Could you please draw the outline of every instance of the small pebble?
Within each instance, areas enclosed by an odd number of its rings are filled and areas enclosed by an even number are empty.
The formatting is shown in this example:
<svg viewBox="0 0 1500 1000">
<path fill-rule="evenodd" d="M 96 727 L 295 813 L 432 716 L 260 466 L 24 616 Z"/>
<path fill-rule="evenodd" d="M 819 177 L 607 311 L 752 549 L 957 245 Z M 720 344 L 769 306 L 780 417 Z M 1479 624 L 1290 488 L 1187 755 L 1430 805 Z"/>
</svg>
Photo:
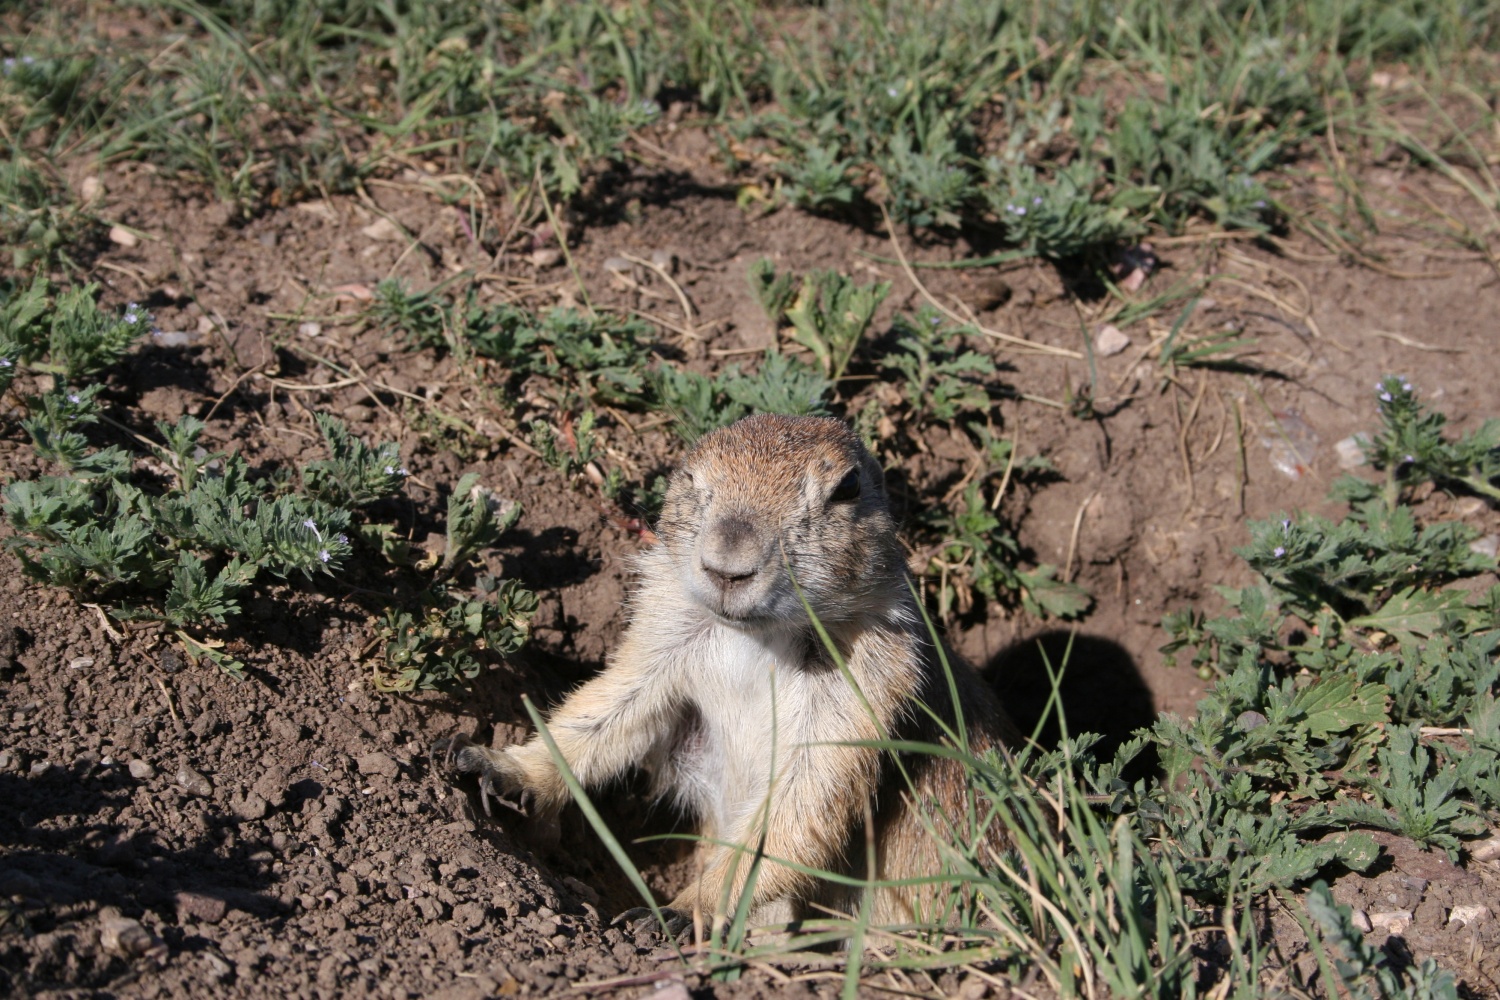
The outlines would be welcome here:
<svg viewBox="0 0 1500 1000">
<path fill-rule="evenodd" d="M 176 774 L 176 781 L 185 791 L 192 795 L 207 798 L 213 796 L 214 787 L 208 778 L 199 772 L 183 764 Z"/>
<path fill-rule="evenodd" d="M 174 896 L 180 924 L 184 915 L 208 923 L 219 923 L 227 912 L 227 903 L 222 899 L 194 892 L 180 891 Z"/>
<path fill-rule="evenodd" d="M 616 256 L 612 256 L 605 259 L 603 263 L 603 267 L 605 271 L 615 275 L 624 275 L 628 276 L 632 273 L 634 265 L 628 260 L 622 257 Z"/>
<path fill-rule="evenodd" d="M 319 336 L 323 330 L 320 323 L 310 321 L 301 323 L 298 328 L 298 332 L 301 336 L 311 338 Z"/>
<path fill-rule="evenodd" d="M 361 774 L 370 775 L 382 775 L 389 778 L 396 778 L 400 773 L 398 765 L 394 759 L 384 753 L 376 752 L 371 752 L 358 757 L 355 762 Z"/>
<path fill-rule="evenodd" d="M 1370 914 L 1368 918 L 1373 928 L 1390 935 L 1398 935 L 1403 934 L 1412 922 L 1412 913 L 1407 910 L 1394 910 Z"/>
<path fill-rule="evenodd" d="M 95 658 L 88 656 L 80 656 L 70 660 L 68 664 L 69 669 L 76 670 L 91 667 L 95 664 Z"/>
<path fill-rule="evenodd" d="M 179 348 L 189 346 L 195 338 L 193 334 L 185 331 L 163 331 L 153 334 L 153 340 L 157 345 L 166 348 Z"/>
<path fill-rule="evenodd" d="M 558 248 L 546 247 L 533 251 L 530 255 L 530 260 L 533 265 L 539 268 L 549 268 L 554 267 L 561 263 L 563 259 L 562 251 Z"/>
<path fill-rule="evenodd" d="M 401 239 L 403 235 L 399 227 L 389 219 L 385 217 L 380 217 L 370 224 L 361 228 L 360 232 L 368 238 L 378 241 L 392 241 Z"/>
<path fill-rule="evenodd" d="M 1129 347 L 1131 342 L 1128 336 L 1113 324 L 1105 324 L 1097 332 L 1095 338 L 1095 352 L 1102 357 L 1110 357 L 1121 353 Z"/>
<path fill-rule="evenodd" d="M 1369 933 L 1374 929 L 1369 916 L 1363 909 L 1354 909 L 1351 915 L 1351 919 L 1355 926 L 1363 933 Z"/>
<path fill-rule="evenodd" d="M 151 956 L 160 961 L 166 957 L 166 946 L 142 925 L 139 921 L 121 916 L 115 908 L 107 907 L 100 911 L 100 944 L 106 951 L 128 958 Z"/>
<path fill-rule="evenodd" d="M 677 267 L 677 257 L 669 251 L 663 250 L 655 250 L 651 254 L 649 259 L 653 265 L 669 275 L 675 274 Z"/>
<path fill-rule="evenodd" d="M 149 763 L 140 759 L 133 759 L 128 762 L 127 767 L 130 775 L 138 780 L 148 780 L 154 777 L 157 773 L 155 768 Z"/>
<path fill-rule="evenodd" d="M 1500 535 L 1492 533 L 1472 542 L 1469 547 L 1472 552 L 1493 559 L 1500 555 Z"/>
<path fill-rule="evenodd" d="M 117 225 L 110 228 L 108 232 L 108 240 L 124 248 L 132 248 L 137 246 L 140 241 L 138 236 L 123 227 Z"/>
</svg>

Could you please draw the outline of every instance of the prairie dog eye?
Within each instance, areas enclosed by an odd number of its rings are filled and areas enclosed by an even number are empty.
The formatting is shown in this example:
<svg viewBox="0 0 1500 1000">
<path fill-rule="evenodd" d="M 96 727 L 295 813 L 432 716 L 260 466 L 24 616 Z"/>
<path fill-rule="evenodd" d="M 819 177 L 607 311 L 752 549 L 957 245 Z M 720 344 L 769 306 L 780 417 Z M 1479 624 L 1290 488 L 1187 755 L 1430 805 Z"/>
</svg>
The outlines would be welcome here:
<svg viewBox="0 0 1500 1000">
<path fill-rule="evenodd" d="M 828 498 L 829 503 L 849 502 L 858 498 L 861 491 L 860 471 L 857 467 L 848 471 L 831 492 Z"/>
</svg>

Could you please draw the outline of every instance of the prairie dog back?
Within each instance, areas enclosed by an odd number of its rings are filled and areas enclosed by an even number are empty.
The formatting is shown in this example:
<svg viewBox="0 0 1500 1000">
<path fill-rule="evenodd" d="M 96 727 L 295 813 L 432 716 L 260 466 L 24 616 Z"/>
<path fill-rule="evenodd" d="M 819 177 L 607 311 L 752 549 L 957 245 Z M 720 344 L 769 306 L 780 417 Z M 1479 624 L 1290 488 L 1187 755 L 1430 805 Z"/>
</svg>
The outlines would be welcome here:
<svg viewBox="0 0 1500 1000">
<path fill-rule="evenodd" d="M 633 765 L 650 772 L 656 792 L 699 818 L 705 838 L 763 849 L 764 855 L 809 868 L 862 875 L 865 816 L 873 815 L 880 879 L 937 874 L 941 861 L 924 823 L 939 814 L 960 815 L 964 784 L 958 764 L 930 756 L 904 761 L 914 786 L 908 790 L 883 752 L 849 743 L 897 738 L 937 739 L 939 727 L 917 704 L 921 700 L 948 721 L 961 709 L 975 750 L 998 744 L 1009 728 L 992 697 L 966 665 L 953 662 L 957 707 L 914 599 L 885 494 L 881 467 L 845 424 L 828 418 L 756 415 L 704 436 L 674 472 L 656 531 L 660 542 L 642 555 L 627 630 L 604 672 L 570 694 L 547 723 L 561 754 L 584 786 L 603 784 Z M 469 744 L 453 748 L 459 770 L 479 773 L 486 788 L 533 798 L 544 812 L 559 809 L 568 795 L 547 748 L 535 739 L 497 752 Z M 753 902 L 760 922 L 799 919 L 813 902 L 848 910 L 857 902 L 845 891 L 768 859 L 756 879 Z M 733 911 L 751 865 L 736 850 L 705 846 L 701 877 L 669 904 L 679 918 Z M 877 893 L 876 919 L 906 920 L 922 901 L 912 890 Z M 808 608 L 825 629 L 836 656 L 818 636 Z"/>
</svg>

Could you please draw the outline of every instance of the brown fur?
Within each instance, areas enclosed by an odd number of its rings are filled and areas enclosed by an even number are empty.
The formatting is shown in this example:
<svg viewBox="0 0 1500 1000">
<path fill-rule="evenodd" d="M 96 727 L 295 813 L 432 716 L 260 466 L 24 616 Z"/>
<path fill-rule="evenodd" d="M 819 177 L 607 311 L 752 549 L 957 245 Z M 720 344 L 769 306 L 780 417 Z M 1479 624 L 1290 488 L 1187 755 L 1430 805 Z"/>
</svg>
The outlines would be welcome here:
<svg viewBox="0 0 1500 1000">
<path fill-rule="evenodd" d="M 965 814 L 963 769 L 951 761 L 918 754 L 903 757 L 915 794 L 888 753 L 847 743 L 888 738 L 940 742 L 940 728 L 916 705 L 920 699 L 951 724 L 955 715 L 946 678 L 914 598 L 884 492 L 882 470 L 846 425 L 833 419 L 757 415 L 705 436 L 673 475 L 657 530 L 660 543 L 642 556 L 629 627 L 605 671 L 570 694 L 547 725 L 571 771 L 587 786 L 597 786 L 635 765 L 652 773 L 658 793 L 701 818 L 704 837 L 764 850 L 765 859 L 753 890 L 759 920 L 797 920 L 819 905 L 851 911 L 858 896 L 768 859 L 785 859 L 807 867 L 864 875 L 867 835 L 874 840 L 879 878 L 896 879 L 936 874 L 944 864 L 926 822 L 940 829 Z M 455 755 L 459 770 L 480 773 L 489 788 L 532 797 L 544 814 L 564 805 L 568 794 L 546 746 L 536 739 L 498 751 L 465 745 Z M 680 913 L 733 911 L 751 864 L 743 852 L 707 845 L 702 876 L 669 904 Z M 950 659 L 971 746 L 976 752 L 1010 741 L 1010 725 L 969 666 Z M 904 921 L 929 904 L 931 894 L 909 889 L 880 891 L 873 901 L 877 920 Z M 803 604 L 804 597 L 826 629 L 858 692 L 817 637 Z"/>
</svg>

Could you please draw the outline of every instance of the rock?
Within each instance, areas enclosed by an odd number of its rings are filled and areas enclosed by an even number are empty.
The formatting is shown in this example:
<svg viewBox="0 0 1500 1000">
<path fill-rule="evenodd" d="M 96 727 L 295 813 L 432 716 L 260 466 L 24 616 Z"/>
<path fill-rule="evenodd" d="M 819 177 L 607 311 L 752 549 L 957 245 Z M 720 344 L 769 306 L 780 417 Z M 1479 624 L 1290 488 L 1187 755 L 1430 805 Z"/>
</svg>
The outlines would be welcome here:
<svg viewBox="0 0 1500 1000">
<path fill-rule="evenodd" d="M 1500 860 L 1500 833 L 1496 833 L 1488 839 L 1470 847 L 1470 854 L 1472 858 L 1479 861 L 1488 862 Z"/>
<path fill-rule="evenodd" d="M 308 321 L 300 324 L 298 328 L 299 335 L 309 338 L 314 338 L 320 335 L 322 331 L 322 327 L 320 323 Z"/>
<path fill-rule="evenodd" d="M 1469 547 L 1472 552 L 1495 560 L 1500 553 L 1500 534 L 1491 533 L 1471 543 Z"/>
<path fill-rule="evenodd" d="M 539 268 L 552 268 L 563 262 L 563 254 L 559 248 L 551 247 L 545 247 L 533 251 L 530 255 L 530 260 L 533 265 Z"/>
<path fill-rule="evenodd" d="M 1493 917 L 1489 907 L 1483 904 L 1464 904 L 1453 907 L 1448 918 L 1448 924 L 1460 923 L 1471 926 L 1487 921 Z"/>
<path fill-rule="evenodd" d="M 176 893 L 174 899 L 177 910 L 179 923 L 183 922 L 183 916 L 189 916 L 202 922 L 215 923 L 221 921 L 227 912 L 227 904 L 224 900 L 194 892 L 181 891 Z"/>
<path fill-rule="evenodd" d="M 1369 933 L 1374 929 L 1369 915 L 1362 909 L 1354 909 L 1351 915 L 1351 920 L 1356 927 L 1363 933 Z"/>
<path fill-rule="evenodd" d="M 106 907 L 100 911 L 100 945 L 107 951 L 125 958 L 150 956 L 163 963 L 167 953 L 166 946 L 138 921 L 121 916 L 118 910 L 113 907 Z"/>
<path fill-rule="evenodd" d="M 380 217 L 371 224 L 361 228 L 360 232 L 365 236 L 376 241 L 392 241 L 402 239 L 403 235 L 399 227 L 388 218 Z"/>
<path fill-rule="evenodd" d="M 179 348 L 186 347 L 192 344 L 195 338 L 194 334 L 184 331 L 159 331 L 153 334 L 153 341 L 159 346 L 165 348 Z"/>
<path fill-rule="evenodd" d="M 631 261 L 619 256 L 612 256 L 605 259 L 603 263 L 603 268 L 607 273 L 615 275 L 629 275 L 632 273 L 634 266 Z"/>
<path fill-rule="evenodd" d="M 452 921 L 465 932 L 472 932 L 483 926 L 486 921 L 485 909 L 481 904 L 473 902 L 465 902 L 454 907 L 452 915 Z"/>
<path fill-rule="evenodd" d="M 1350 436 L 1335 443 L 1334 448 L 1339 467 L 1344 470 L 1356 469 L 1366 463 L 1362 445 L 1358 438 Z"/>
<path fill-rule="evenodd" d="M 649 258 L 652 264 L 668 275 L 676 274 L 677 266 L 677 257 L 669 251 L 659 249 L 652 251 Z"/>
<path fill-rule="evenodd" d="M 242 820 L 253 822 L 262 819 L 270 811 L 267 801 L 252 790 L 245 795 L 243 799 L 236 799 L 231 801 L 231 811 Z"/>
<path fill-rule="evenodd" d="M 105 192 L 103 183 L 97 175 L 89 175 L 82 180 L 79 191 L 81 200 L 87 205 L 91 205 L 99 201 Z"/>
<path fill-rule="evenodd" d="M 378 752 L 371 752 L 358 757 L 355 762 L 357 767 L 361 774 L 370 775 L 381 775 L 393 779 L 399 776 L 400 770 L 396 761 L 386 754 Z"/>
<path fill-rule="evenodd" d="M 95 658 L 90 656 L 79 656 L 71 659 L 68 664 L 68 668 L 74 670 L 83 669 L 91 667 L 95 664 Z"/>
<path fill-rule="evenodd" d="M 279 766 L 272 766 L 257 780 L 251 789 L 271 806 L 278 808 L 285 804 L 289 778 L 286 769 Z"/>
<path fill-rule="evenodd" d="M 124 227 L 117 225 L 110 228 L 108 232 L 108 240 L 124 248 L 132 248 L 137 246 L 140 241 L 139 237 Z"/>
<path fill-rule="evenodd" d="M 176 781 L 182 789 L 192 795 L 205 798 L 212 797 L 214 788 L 210 780 L 201 773 L 186 765 L 181 765 L 175 776 Z"/>
<path fill-rule="evenodd" d="M 1394 910 L 1370 914 L 1368 918 L 1373 928 L 1381 931 L 1389 935 L 1398 935 L 1403 934 L 1412 922 L 1412 913 L 1407 910 Z"/>
<path fill-rule="evenodd" d="M 1111 357 L 1121 353 L 1129 347 L 1131 342 L 1128 336 L 1113 324 L 1105 324 L 1097 330 L 1095 337 L 1095 352 L 1101 357 Z"/>
<path fill-rule="evenodd" d="M 374 418 L 374 410 L 365 404 L 352 404 L 342 411 L 343 419 L 348 423 L 366 423 Z"/>
</svg>

